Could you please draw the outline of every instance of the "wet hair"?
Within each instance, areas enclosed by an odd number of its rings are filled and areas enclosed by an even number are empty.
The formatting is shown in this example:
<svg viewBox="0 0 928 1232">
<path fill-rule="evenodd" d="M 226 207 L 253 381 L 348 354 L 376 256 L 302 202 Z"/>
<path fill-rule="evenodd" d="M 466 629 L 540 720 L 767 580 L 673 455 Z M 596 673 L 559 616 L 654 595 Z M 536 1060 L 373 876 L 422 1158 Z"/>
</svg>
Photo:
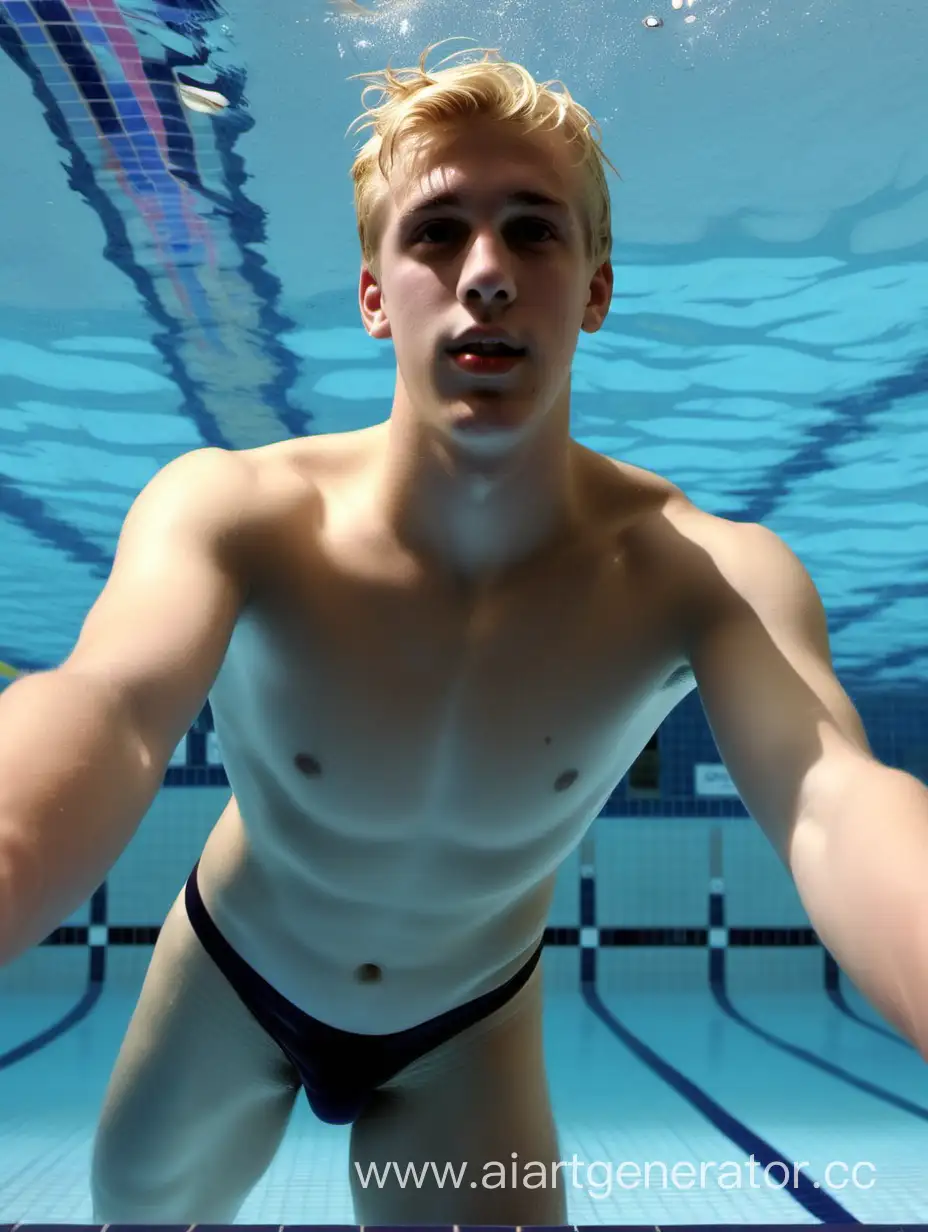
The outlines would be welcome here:
<svg viewBox="0 0 928 1232">
<path fill-rule="evenodd" d="M 363 261 L 374 268 L 380 236 L 379 221 L 397 151 L 425 154 L 430 139 L 453 131 L 455 125 L 478 117 L 513 125 L 527 135 L 538 130 L 559 130 L 576 153 L 585 187 L 583 205 L 589 255 L 597 267 L 610 257 L 612 242 L 611 202 L 604 167 L 615 169 L 603 151 L 599 126 L 589 111 L 578 103 L 560 81 L 539 83 L 524 66 L 501 59 L 497 51 L 480 49 L 483 58 L 448 65 L 450 61 L 476 54 L 471 51 L 457 52 L 430 70 L 426 63 L 433 46 L 425 50 L 417 67 L 359 74 L 368 83 L 361 94 L 365 110 L 348 130 L 374 130 L 356 155 L 352 168 L 356 216 Z M 373 106 L 366 105 L 370 91 L 379 95 Z"/>
</svg>

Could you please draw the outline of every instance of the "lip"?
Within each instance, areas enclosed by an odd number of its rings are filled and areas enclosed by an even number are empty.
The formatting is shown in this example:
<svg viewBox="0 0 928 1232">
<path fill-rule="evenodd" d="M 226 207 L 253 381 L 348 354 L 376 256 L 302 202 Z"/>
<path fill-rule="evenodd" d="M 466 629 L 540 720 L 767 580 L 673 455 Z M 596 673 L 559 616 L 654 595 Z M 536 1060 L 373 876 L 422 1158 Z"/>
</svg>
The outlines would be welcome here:
<svg viewBox="0 0 928 1232">
<path fill-rule="evenodd" d="M 459 370 L 470 376 L 482 376 L 493 377 L 507 374 L 524 361 L 526 355 L 510 355 L 486 356 L 465 352 L 449 354 L 449 359 Z"/>
<path fill-rule="evenodd" d="M 463 333 L 448 343 L 446 350 L 450 353 L 458 352 L 469 344 L 494 342 L 503 344 L 521 352 L 523 358 L 527 351 L 526 347 L 516 338 L 504 331 L 493 329 L 474 328 Z"/>
</svg>

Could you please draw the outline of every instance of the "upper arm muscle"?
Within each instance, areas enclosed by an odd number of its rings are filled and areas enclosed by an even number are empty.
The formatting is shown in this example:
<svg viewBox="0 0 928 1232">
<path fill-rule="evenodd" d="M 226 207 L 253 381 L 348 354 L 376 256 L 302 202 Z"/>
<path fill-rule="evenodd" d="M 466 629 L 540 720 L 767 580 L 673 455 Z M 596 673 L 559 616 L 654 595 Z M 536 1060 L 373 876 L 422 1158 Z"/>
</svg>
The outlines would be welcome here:
<svg viewBox="0 0 928 1232">
<path fill-rule="evenodd" d="M 244 597 L 241 575 L 235 564 L 235 532 L 241 528 L 246 462 L 213 449 L 182 456 L 158 473 L 135 501 L 123 526 L 111 575 L 85 621 L 76 646 L 60 670 L 95 675 L 114 688 L 128 705 L 153 756 L 167 758 L 197 715 L 220 667 Z"/>
<path fill-rule="evenodd" d="M 870 753 L 860 718 L 832 670 L 825 613 L 814 585 L 801 563 L 781 540 L 760 526 L 725 526 L 720 545 L 710 545 L 704 563 L 697 625 L 690 649 L 690 658 L 705 711 L 720 751 L 747 807 L 787 860 L 795 822 L 831 790 L 836 779 L 834 768 Z"/>
</svg>

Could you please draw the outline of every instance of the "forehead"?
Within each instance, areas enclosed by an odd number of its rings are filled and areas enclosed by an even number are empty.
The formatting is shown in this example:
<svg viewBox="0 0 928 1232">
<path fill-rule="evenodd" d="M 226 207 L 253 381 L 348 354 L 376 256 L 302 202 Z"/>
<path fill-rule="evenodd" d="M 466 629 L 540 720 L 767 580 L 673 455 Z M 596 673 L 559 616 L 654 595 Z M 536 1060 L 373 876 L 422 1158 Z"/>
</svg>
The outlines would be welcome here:
<svg viewBox="0 0 928 1232">
<path fill-rule="evenodd" d="M 430 136 L 428 140 L 413 147 L 400 146 L 390 176 L 388 196 L 390 214 L 400 218 L 442 205 L 472 206 L 489 209 L 511 203 L 531 205 L 573 213 L 581 191 L 581 177 L 570 156 L 566 141 L 558 133 L 538 132 L 527 134 L 498 122 L 481 121 Z"/>
</svg>

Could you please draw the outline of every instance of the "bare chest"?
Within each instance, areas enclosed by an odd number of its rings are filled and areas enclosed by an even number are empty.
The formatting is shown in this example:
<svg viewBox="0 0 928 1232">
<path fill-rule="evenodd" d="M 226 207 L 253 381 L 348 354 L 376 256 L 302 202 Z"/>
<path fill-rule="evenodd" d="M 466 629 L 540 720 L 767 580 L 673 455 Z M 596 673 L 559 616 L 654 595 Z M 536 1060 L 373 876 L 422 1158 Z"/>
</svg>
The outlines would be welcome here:
<svg viewBox="0 0 928 1232">
<path fill-rule="evenodd" d="M 437 839 L 466 833 L 468 844 L 509 845 L 596 812 L 654 729 L 655 699 L 680 656 L 673 618 L 654 596 L 636 587 L 620 556 L 585 552 L 547 568 L 531 569 L 478 596 L 435 583 L 378 575 L 377 569 L 335 569 L 287 584 L 254 603 L 239 624 L 212 700 L 227 767 L 239 800 L 251 781 L 276 794 L 279 808 L 304 814 L 353 838 L 388 842 L 427 833 Z"/>
</svg>

